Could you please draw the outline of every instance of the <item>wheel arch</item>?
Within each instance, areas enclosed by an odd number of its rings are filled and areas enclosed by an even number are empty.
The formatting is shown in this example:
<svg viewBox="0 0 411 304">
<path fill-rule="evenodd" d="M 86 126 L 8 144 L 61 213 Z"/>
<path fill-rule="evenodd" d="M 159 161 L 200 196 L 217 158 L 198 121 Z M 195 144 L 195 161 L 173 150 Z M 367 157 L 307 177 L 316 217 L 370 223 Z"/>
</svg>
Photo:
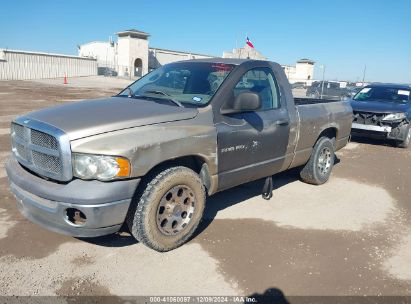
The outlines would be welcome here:
<svg viewBox="0 0 411 304">
<path fill-rule="evenodd" d="M 142 178 L 150 178 L 154 175 L 171 167 L 183 166 L 192 170 L 199 175 L 201 179 L 209 194 L 213 193 L 216 186 L 217 181 L 212 178 L 209 168 L 207 160 L 204 156 L 198 155 L 186 155 L 163 161 L 153 166 Z"/>
<path fill-rule="evenodd" d="M 335 126 L 329 126 L 322 130 L 318 137 L 313 146 L 314 148 L 314 146 L 318 140 L 322 137 L 327 137 L 332 140 L 333 140 L 334 148 L 335 146 L 338 133 L 338 128 Z"/>
</svg>

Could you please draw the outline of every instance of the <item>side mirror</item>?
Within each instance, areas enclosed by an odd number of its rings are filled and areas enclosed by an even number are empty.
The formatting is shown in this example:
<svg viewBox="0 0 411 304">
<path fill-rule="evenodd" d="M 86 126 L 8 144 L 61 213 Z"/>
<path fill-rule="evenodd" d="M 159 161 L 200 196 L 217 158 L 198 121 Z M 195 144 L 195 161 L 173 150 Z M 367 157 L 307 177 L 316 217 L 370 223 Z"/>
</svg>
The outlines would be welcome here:
<svg viewBox="0 0 411 304">
<path fill-rule="evenodd" d="M 260 97 L 257 93 L 251 92 L 242 92 L 235 98 L 233 106 L 233 110 L 237 112 L 255 111 L 261 108 L 261 101 Z"/>
</svg>

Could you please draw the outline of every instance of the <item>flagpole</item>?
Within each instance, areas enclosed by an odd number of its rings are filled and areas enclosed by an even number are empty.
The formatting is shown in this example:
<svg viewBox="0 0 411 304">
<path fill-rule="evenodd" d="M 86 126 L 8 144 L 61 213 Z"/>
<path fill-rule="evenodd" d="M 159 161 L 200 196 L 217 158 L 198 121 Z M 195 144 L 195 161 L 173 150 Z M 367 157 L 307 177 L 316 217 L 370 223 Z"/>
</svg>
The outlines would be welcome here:
<svg viewBox="0 0 411 304">
<path fill-rule="evenodd" d="M 247 49 L 247 58 L 249 58 L 249 52 Z M 246 31 L 246 41 L 248 37 L 248 34 Z"/>
<path fill-rule="evenodd" d="M 250 59 L 249 52 L 249 47 L 247 50 L 247 59 Z M 248 38 L 249 40 L 248 33 L 246 33 L 246 34 L 246 38 L 248 42 L 249 41 Z M 247 45 L 249 46 L 248 43 Z"/>
</svg>

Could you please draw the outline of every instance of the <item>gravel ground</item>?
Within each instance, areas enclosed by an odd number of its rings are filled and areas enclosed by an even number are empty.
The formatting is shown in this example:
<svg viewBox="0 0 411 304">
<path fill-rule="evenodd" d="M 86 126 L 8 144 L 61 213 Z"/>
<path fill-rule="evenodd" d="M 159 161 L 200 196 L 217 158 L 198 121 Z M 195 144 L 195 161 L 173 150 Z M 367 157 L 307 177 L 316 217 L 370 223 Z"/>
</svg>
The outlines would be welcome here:
<svg viewBox="0 0 411 304">
<path fill-rule="evenodd" d="M 171 252 L 161 254 L 148 249 L 137 242 L 126 232 L 94 239 L 77 239 L 56 234 L 43 229 L 23 218 L 16 209 L 15 201 L 9 191 L 3 165 L 10 152 L 9 123 L 16 115 L 41 108 L 80 99 L 109 96 L 115 93 L 129 82 L 110 78 L 97 77 L 69 80 L 69 85 L 61 85 L 58 80 L 36 81 L 0 81 L 0 295 L 7 295 L 240 295 L 261 294 L 271 287 L 287 296 L 302 295 L 411 295 L 411 187 L 411 149 L 398 149 L 382 142 L 370 141 L 354 141 L 338 153 L 339 163 L 335 166 L 330 182 L 321 186 L 310 186 L 299 181 L 297 169 L 276 176 L 274 198 L 270 201 L 263 200 L 260 194 L 261 182 L 254 182 L 217 194 L 209 199 L 205 218 L 195 238 L 187 244 Z"/>
</svg>

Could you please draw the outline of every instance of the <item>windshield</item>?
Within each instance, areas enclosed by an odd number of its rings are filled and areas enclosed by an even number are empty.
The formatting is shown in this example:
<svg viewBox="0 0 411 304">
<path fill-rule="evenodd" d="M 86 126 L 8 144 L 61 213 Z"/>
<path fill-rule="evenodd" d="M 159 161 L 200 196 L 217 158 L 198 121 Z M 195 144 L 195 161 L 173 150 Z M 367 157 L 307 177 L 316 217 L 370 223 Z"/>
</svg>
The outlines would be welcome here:
<svg viewBox="0 0 411 304">
<path fill-rule="evenodd" d="M 141 97 L 151 97 L 170 100 L 182 104 L 188 104 L 196 106 L 202 106 L 207 104 L 234 67 L 234 65 L 218 63 L 196 62 L 181 62 L 169 64 L 155 70 L 133 83 L 119 94 L 119 96 L 126 96 L 138 98 Z"/>
<path fill-rule="evenodd" d="M 410 93 L 411 89 L 403 89 L 384 87 L 366 87 L 356 94 L 353 100 L 360 101 L 366 101 L 373 100 L 371 101 L 393 102 L 408 102 L 410 99 Z"/>
</svg>

